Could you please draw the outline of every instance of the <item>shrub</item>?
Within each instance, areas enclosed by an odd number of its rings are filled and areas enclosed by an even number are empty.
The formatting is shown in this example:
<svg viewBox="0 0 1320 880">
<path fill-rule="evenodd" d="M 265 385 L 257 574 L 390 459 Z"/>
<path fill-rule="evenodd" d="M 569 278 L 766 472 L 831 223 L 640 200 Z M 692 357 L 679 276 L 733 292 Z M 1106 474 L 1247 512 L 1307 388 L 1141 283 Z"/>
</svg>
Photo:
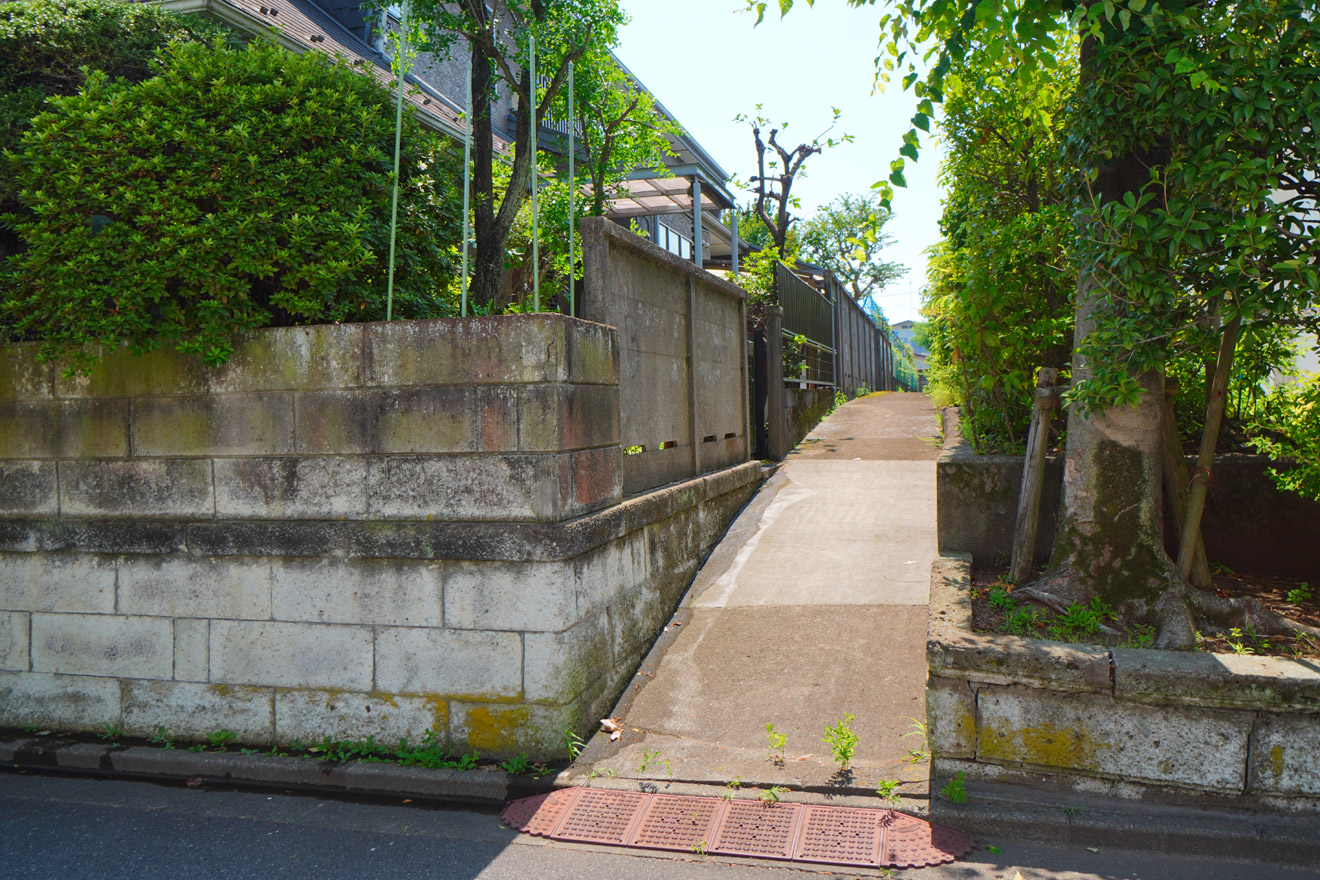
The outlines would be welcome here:
<svg viewBox="0 0 1320 880">
<path fill-rule="evenodd" d="M 109 76 L 136 82 L 153 76 L 149 65 L 168 44 L 191 41 L 208 42 L 227 33 L 224 28 L 195 15 L 178 15 L 152 5 L 120 0 L 20 0 L 0 5 L 0 215 L 20 210 L 13 172 L 4 166 L 3 152 L 17 147 L 20 139 L 49 97 L 75 95 L 85 82 L 87 70 L 102 71 Z M 21 246 L 11 228 L 0 222 L 0 257 Z"/>
<path fill-rule="evenodd" d="M 299 56 L 260 41 L 240 50 L 195 44 L 171 45 L 156 77 L 132 84 L 92 72 L 79 95 L 53 99 L 23 139 L 16 164 L 24 202 L 33 213 L 14 224 L 29 248 L 7 260 L 2 317 L 15 335 L 46 340 L 41 357 L 72 356 L 71 370 L 91 364 L 88 344 L 126 344 L 139 353 L 169 342 L 218 364 L 231 353 L 231 334 L 269 325 L 378 319 L 384 316 L 395 108 L 390 93 L 366 77 L 317 52 Z M 406 115 L 394 312 L 404 318 L 452 314 L 447 294 L 461 222 L 452 189 L 462 164 L 451 144 L 425 133 Z"/>
</svg>

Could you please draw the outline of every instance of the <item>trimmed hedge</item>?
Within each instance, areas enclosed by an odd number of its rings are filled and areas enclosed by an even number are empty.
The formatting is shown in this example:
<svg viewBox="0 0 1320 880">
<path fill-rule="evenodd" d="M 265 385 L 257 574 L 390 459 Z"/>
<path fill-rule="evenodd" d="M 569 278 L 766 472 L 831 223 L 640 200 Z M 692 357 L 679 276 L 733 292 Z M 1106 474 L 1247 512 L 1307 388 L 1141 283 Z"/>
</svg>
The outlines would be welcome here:
<svg viewBox="0 0 1320 880">
<path fill-rule="evenodd" d="M 45 340 L 44 357 L 71 356 L 70 370 L 91 364 L 88 344 L 123 345 L 144 352 L 167 342 L 219 364 L 230 354 L 232 334 L 270 325 L 378 319 L 384 317 L 394 119 L 392 94 L 369 78 L 317 52 L 299 56 L 260 41 L 236 51 L 219 45 L 177 44 L 167 48 L 157 76 L 135 83 L 91 73 L 79 95 L 52 99 L 24 137 L 13 162 L 29 216 L 11 218 L 28 248 L 5 261 L 0 318 L 15 336 Z M 394 311 L 400 318 L 452 315 L 451 285 L 461 221 L 456 181 L 461 180 L 461 157 L 451 143 L 425 132 L 406 114 Z"/>
</svg>

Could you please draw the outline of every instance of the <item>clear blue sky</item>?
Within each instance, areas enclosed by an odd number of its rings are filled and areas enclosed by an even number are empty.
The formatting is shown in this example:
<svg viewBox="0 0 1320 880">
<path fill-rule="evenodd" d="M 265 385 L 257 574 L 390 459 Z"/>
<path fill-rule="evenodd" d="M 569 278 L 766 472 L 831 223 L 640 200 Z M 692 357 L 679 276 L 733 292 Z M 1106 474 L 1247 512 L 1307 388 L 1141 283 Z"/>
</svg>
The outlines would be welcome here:
<svg viewBox="0 0 1320 880">
<path fill-rule="evenodd" d="M 813 8 L 800 1 L 785 20 L 770 12 L 758 28 L 752 15 L 736 14 L 743 0 L 622 0 L 632 20 L 623 32 L 617 54 L 727 171 L 746 180 L 755 172 L 755 153 L 749 128 L 732 120 L 739 113 L 753 114 L 758 102 L 769 119 L 791 124 L 780 140 L 790 148 L 811 139 L 828 126 L 833 105 L 843 110 L 840 129 L 856 139 L 806 162 L 807 177 L 794 185 L 805 216 L 843 192 L 862 192 L 886 176 L 916 103 L 896 79 L 883 94 L 872 94 L 873 64 L 878 51 L 877 6 L 851 10 L 842 0 L 818 0 Z M 895 217 L 887 229 L 896 238 L 886 257 L 909 266 L 908 274 L 877 297 L 890 321 L 919 318 L 920 290 L 925 281 L 925 248 L 937 242 L 942 193 L 935 182 L 939 153 L 924 143 L 921 162 L 907 168 L 908 188 L 895 191 Z"/>
</svg>

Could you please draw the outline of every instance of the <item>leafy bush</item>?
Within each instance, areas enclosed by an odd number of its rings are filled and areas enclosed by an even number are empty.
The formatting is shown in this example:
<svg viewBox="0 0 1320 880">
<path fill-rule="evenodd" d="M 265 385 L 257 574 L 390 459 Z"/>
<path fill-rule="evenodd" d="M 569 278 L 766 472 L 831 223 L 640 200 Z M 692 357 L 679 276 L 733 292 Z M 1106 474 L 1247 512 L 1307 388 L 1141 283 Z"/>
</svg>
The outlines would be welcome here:
<svg viewBox="0 0 1320 880">
<path fill-rule="evenodd" d="M 270 325 L 377 319 L 384 317 L 394 119 L 392 96 L 370 79 L 318 53 L 299 56 L 260 41 L 240 50 L 195 44 L 171 45 L 156 77 L 132 84 L 92 72 L 79 95 L 53 99 L 23 139 L 15 164 L 24 202 L 33 216 L 14 220 L 29 249 L 7 260 L 0 317 L 15 335 L 44 340 L 43 358 L 71 355 L 74 368 L 91 364 L 87 344 L 127 344 L 137 352 L 169 343 L 219 364 L 230 354 L 232 334 Z M 449 291 L 461 220 L 452 188 L 462 164 L 455 150 L 406 117 L 394 311 L 403 318 L 453 314 Z"/>
<path fill-rule="evenodd" d="M 168 44 L 191 41 L 209 42 L 227 33 L 224 28 L 198 16 L 173 14 L 153 5 L 119 0 L 20 0 L 0 5 L 0 215 L 20 210 L 13 170 L 5 168 L 4 152 L 15 148 L 48 97 L 75 95 L 87 80 L 85 68 L 134 82 L 152 77 L 150 64 Z M 22 245 L 11 229 L 0 221 L 0 257 Z"/>
<path fill-rule="evenodd" d="M 1259 451 L 1289 464 L 1271 469 L 1271 477 L 1279 487 L 1311 499 L 1320 500 L 1320 375 L 1295 385 L 1279 387 L 1272 392 L 1266 401 L 1262 413 L 1252 427 L 1256 436 L 1251 442 Z"/>
</svg>

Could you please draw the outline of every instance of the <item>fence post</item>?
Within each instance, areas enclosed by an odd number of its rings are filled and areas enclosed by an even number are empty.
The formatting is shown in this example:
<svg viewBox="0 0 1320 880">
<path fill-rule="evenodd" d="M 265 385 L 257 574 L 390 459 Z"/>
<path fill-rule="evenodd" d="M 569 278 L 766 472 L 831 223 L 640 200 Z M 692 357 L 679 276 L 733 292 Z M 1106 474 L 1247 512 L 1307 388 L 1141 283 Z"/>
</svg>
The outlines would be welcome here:
<svg viewBox="0 0 1320 880">
<path fill-rule="evenodd" d="M 1042 367 L 1039 371 L 1027 449 L 1024 465 L 1011 560 L 1010 576 L 1020 582 L 1030 573 L 1034 557 L 1049 431 L 1053 413 L 1059 402 L 1058 390 L 1056 386 L 1058 372 L 1055 368 Z"/>
<path fill-rule="evenodd" d="M 766 353 L 767 369 L 767 392 L 766 415 L 768 438 L 767 451 L 770 459 L 778 461 L 787 456 L 787 427 L 785 423 L 784 401 L 783 350 L 782 331 L 783 309 L 776 305 L 767 305 L 765 312 Z"/>
<path fill-rule="evenodd" d="M 701 444 L 702 440 L 699 423 L 699 410 L 697 396 L 697 359 L 698 355 L 696 347 L 696 279 L 694 271 L 689 271 L 687 278 L 687 309 L 686 307 L 688 382 L 687 392 L 689 408 L 692 472 L 693 476 L 701 475 Z"/>
</svg>

